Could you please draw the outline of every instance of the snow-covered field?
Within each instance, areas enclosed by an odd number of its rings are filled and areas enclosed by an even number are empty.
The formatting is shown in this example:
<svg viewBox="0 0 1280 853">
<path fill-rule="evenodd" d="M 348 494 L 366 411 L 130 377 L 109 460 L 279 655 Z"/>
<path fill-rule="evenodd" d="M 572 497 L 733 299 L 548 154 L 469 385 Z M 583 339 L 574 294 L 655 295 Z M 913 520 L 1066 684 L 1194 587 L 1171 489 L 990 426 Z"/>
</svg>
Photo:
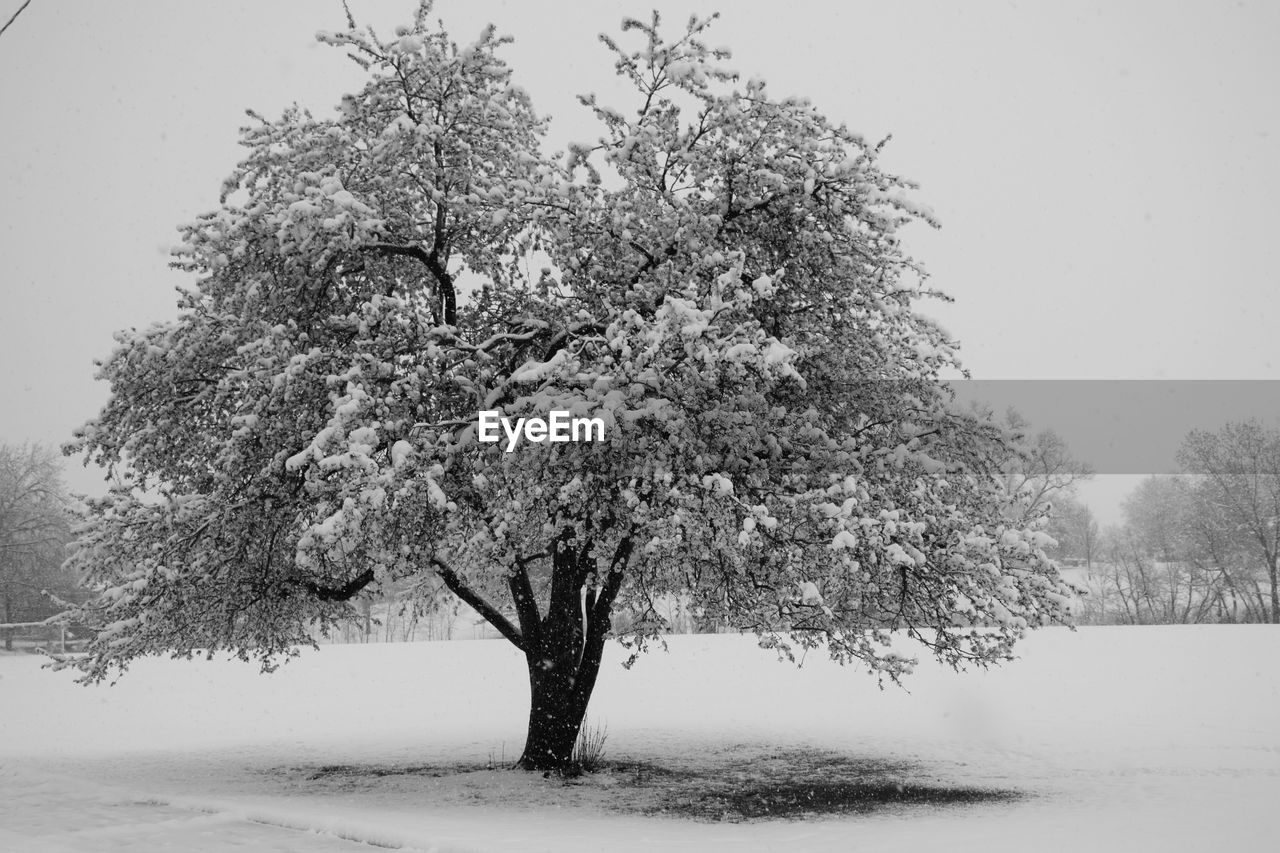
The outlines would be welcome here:
<svg viewBox="0 0 1280 853">
<path fill-rule="evenodd" d="M 925 663 L 902 691 L 810 655 L 801 669 L 777 662 L 748 636 L 680 636 L 624 672 L 616 646 L 603 669 L 589 718 L 608 726 L 607 756 L 630 766 L 571 783 L 484 767 L 519 754 L 526 711 L 522 661 L 504 641 L 324 647 L 267 676 L 236 662 L 144 661 L 113 687 L 79 688 L 69 674 L 44 672 L 35 656 L 0 656 L 0 851 L 205 850 L 354 851 L 377 846 L 424 851 L 738 851 L 1085 850 L 1273 850 L 1280 783 L 1280 629 L 1266 625 L 1044 630 L 1024 642 L 1021 659 L 998 670 L 960 675 Z M 1018 791 L 1023 797 L 954 806 L 898 805 L 851 814 L 750 821 L 695 820 L 662 811 L 666 769 L 744 784 L 798 761 L 820 778 L 826 766 L 857 767 L 907 786 L 948 784 Z"/>
</svg>

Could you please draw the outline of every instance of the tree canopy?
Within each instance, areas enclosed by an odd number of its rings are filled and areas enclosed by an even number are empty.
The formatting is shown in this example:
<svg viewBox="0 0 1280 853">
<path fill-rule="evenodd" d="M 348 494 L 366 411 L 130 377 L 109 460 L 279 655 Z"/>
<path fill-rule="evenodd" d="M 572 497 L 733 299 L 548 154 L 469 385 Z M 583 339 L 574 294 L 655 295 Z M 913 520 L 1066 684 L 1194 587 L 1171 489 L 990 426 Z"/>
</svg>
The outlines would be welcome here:
<svg viewBox="0 0 1280 853">
<path fill-rule="evenodd" d="M 119 485 L 98 501 L 74 558 L 99 592 L 79 616 L 101 626 L 81 669 L 94 681 L 143 654 L 227 650 L 271 664 L 350 614 L 352 600 L 387 583 L 414 580 L 425 598 L 451 589 L 527 656 L 533 698 L 523 767 L 562 766 L 586 708 L 615 609 L 633 611 L 632 641 L 657 637 L 664 628 L 653 602 L 664 594 L 687 594 L 719 622 L 759 633 L 768 647 L 816 646 L 896 679 L 912 667 L 894 632 L 909 634 L 952 665 L 1004 659 L 1025 628 L 1066 619 L 1070 592 L 1056 576 L 1036 521 L 1006 522 L 1008 437 L 995 423 L 953 408 L 938 376 L 957 365 L 954 342 L 913 307 L 932 291 L 898 239 L 904 224 L 935 221 L 908 181 L 880 168 L 880 149 L 800 98 L 775 98 L 761 80 L 742 81 L 702 39 L 711 20 L 694 19 L 670 41 L 657 21 L 626 20 L 620 39 L 602 37 L 634 100 L 620 109 L 581 96 L 602 130 L 596 143 L 544 153 L 545 126 L 503 59 L 495 29 L 462 46 L 431 25 L 426 2 L 412 23 L 386 39 L 356 25 L 318 38 L 349 52 L 368 80 L 323 119 L 298 106 L 242 129 L 246 157 L 224 184 L 220 208 L 185 226 L 178 267 L 194 275 L 175 320 L 125 334 L 99 368 L 113 395 L 71 445 L 112 470 Z M 525 444 L 512 450 L 476 440 L 480 410 L 516 419 L 559 410 L 605 422 L 605 441 Z"/>
</svg>

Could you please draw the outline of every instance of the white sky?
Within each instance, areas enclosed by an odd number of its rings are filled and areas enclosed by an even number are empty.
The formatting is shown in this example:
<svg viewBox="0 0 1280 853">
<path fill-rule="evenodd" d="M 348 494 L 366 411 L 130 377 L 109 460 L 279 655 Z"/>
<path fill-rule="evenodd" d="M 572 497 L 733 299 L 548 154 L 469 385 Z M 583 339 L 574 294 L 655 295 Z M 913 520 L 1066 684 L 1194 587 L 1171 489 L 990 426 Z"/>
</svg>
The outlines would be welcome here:
<svg viewBox="0 0 1280 853">
<path fill-rule="evenodd" d="M 737 70 L 769 80 L 776 94 L 802 94 L 870 138 L 893 134 L 885 163 L 922 184 L 919 198 L 940 214 L 943 230 L 910 229 L 907 242 L 956 304 L 926 306 L 962 343 L 963 359 L 976 377 L 987 379 L 1278 379 L 1280 139 L 1280 4 L 1220 2 L 790 2 L 724 2 L 709 41 L 732 47 Z M 271 115 L 295 100 L 322 114 L 359 83 L 358 71 L 339 51 L 314 43 L 313 32 L 345 25 L 338 0 L 196 3 L 35 0 L 0 40 L 0 252 L 0 442 L 61 442 L 105 401 L 106 389 L 92 380 L 92 360 L 111 351 L 113 330 L 172 317 L 178 275 L 166 267 L 177 224 L 215 206 L 219 183 L 239 157 L 235 136 L 247 106 Z M 575 93 L 613 89 L 609 56 L 594 36 L 658 5 L 673 32 L 691 13 L 715 10 L 702 2 L 444 2 L 436 7 L 457 40 L 469 40 L 490 19 L 517 40 L 506 55 L 540 110 L 554 116 L 553 144 L 595 136 Z M 412 14 L 414 0 L 351 0 L 357 18 L 387 32 Z M 1107 478 L 1084 495 L 1105 521 L 1116 520 L 1120 478 Z M 73 470 L 72 486 L 96 491 L 95 480 Z M 22 1 L 0 0 L 0 24 Z"/>
</svg>

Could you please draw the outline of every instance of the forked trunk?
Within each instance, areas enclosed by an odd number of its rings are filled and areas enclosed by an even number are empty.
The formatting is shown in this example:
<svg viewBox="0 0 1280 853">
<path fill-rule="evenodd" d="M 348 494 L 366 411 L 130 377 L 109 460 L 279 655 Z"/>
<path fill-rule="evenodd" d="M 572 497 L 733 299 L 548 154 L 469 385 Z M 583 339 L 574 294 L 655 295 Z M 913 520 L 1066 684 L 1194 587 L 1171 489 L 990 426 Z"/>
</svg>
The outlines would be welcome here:
<svg viewBox="0 0 1280 853">
<path fill-rule="evenodd" d="M 527 770 L 563 772 L 572 770 L 574 748 L 598 674 L 610 621 L 609 615 L 622 579 L 622 569 L 630 552 L 630 543 L 620 545 L 602 586 L 586 585 L 597 568 L 588 544 L 576 552 L 566 546 L 558 550 L 553 559 L 553 574 L 546 615 L 540 616 L 526 575 L 521 571 L 511 580 L 511 589 L 520 620 L 530 686 L 530 709 L 526 745 L 516 767 Z"/>
<path fill-rule="evenodd" d="M 571 528 L 559 535 L 551 554 L 552 567 L 546 612 L 542 613 L 524 561 L 518 559 L 507 579 L 519 627 L 467 585 L 443 560 L 433 558 L 433 564 L 447 587 L 478 612 L 525 655 L 530 685 L 530 709 L 525 749 L 514 767 L 527 770 L 564 772 L 573 770 L 573 751 L 598 674 L 613 604 L 619 593 L 632 548 L 629 535 L 618 543 L 607 568 L 600 566 L 589 538 L 583 543 Z"/>
</svg>

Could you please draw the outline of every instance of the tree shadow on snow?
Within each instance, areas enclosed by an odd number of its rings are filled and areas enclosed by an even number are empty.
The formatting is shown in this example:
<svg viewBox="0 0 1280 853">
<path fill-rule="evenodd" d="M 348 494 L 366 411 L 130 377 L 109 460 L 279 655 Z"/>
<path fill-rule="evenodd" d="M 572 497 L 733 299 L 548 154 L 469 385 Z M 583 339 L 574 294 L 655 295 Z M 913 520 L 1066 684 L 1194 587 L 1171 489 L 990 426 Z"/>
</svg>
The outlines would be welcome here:
<svg viewBox="0 0 1280 853">
<path fill-rule="evenodd" d="M 603 760 L 597 772 L 562 778 L 495 769 L 493 764 L 448 763 L 403 765 L 336 764 L 278 769 L 291 779 L 290 787 L 317 794 L 325 790 L 363 790 L 371 794 L 410 789 L 439 805 L 464 802 L 470 805 L 536 808 L 549 805 L 710 821 L 743 822 L 882 813 L 931 808 L 957 808 L 1014 802 L 1028 796 L 1022 791 L 958 784 L 936 777 L 918 763 L 851 756 L 831 751 L 795 748 L 772 748 L 746 744 L 695 752 L 675 761 Z"/>
<path fill-rule="evenodd" d="M 665 771 L 650 766 L 634 770 L 642 785 L 658 787 L 662 792 L 659 802 L 646 804 L 635 811 L 709 821 L 748 821 L 871 813 L 917 807 L 961 807 L 1021 800 L 1025 794 L 1005 789 L 959 785 L 931 777 L 917 764 L 856 757 L 833 752 L 808 749 L 781 749 L 762 752 L 745 746 L 721 752 L 721 760 Z M 625 762 L 617 762 L 615 772 L 624 771 Z"/>
</svg>

